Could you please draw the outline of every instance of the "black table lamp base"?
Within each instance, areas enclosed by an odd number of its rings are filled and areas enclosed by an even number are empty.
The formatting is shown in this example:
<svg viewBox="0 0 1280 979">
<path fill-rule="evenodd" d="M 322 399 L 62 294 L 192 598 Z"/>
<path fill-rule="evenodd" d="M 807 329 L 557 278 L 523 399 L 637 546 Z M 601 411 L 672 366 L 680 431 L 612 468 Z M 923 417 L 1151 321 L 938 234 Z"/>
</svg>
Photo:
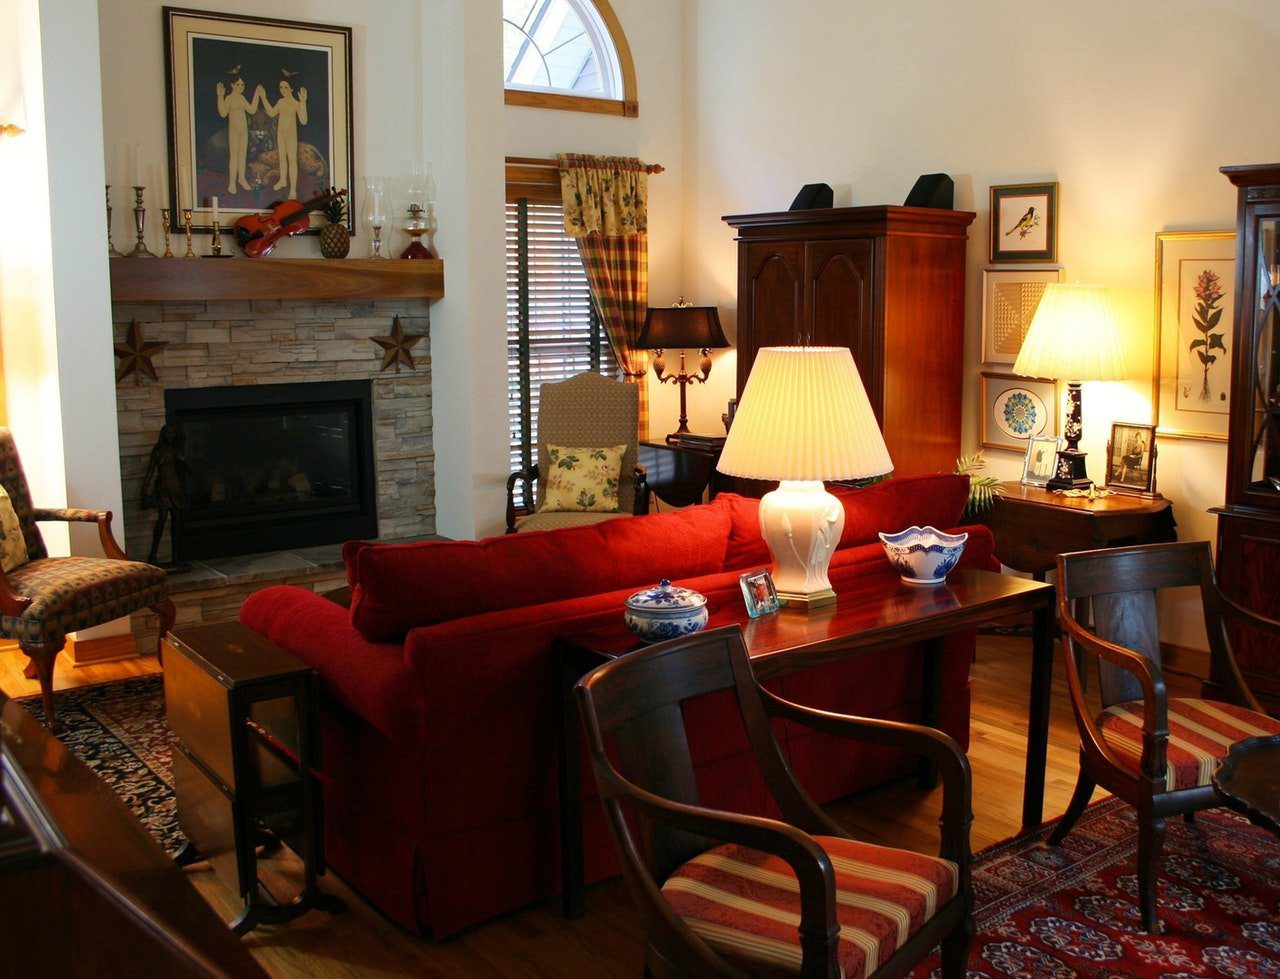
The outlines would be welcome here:
<svg viewBox="0 0 1280 979">
<path fill-rule="evenodd" d="M 1066 446 L 1057 453 L 1054 476 L 1046 485 L 1049 490 L 1089 489 L 1093 484 L 1087 475 L 1086 454 L 1078 448 L 1082 433 L 1082 397 L 1080 382 L 1069 382 L 1067 396 L 1067 415 L 1064 431 Z"/>
</svg>

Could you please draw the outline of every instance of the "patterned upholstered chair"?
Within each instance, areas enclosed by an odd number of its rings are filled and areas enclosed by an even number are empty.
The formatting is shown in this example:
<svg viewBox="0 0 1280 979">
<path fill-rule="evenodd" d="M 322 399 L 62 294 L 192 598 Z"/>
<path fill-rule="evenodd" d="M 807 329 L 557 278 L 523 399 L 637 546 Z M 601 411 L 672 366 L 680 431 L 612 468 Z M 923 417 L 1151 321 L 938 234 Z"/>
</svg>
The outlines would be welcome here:
<svg viewBox="0 0 1280 979">
<path fill-rule="evenodd" d="M 648 487 L 644 468 L 637 465 L 638 447 L 638 390 L 636 385 L 623 383 L 593 372 L 585 372 L 562 382 L 541 384 L 538 417 L 538 460 L 531 469 L 513 472 L 507 482 L 507 532 L 552 529 L 590 524 L 625 515 L 641 515 L 648 512 Z M 617 511 L 600 512 L 547 511 L 540 508 L 547 498 L 547 479 L 551 468 L 547 445 L 580 447 L 627 446 L 622 459 Z M 515 500 L 516 487 L 523 484 L 525 501 L 536 500 L 535 507 L 517 507 Z"/>
<path fill-rule="evenodd" d="M 942 943 L 942 977 L 962 978 L 973 930 L 969 843 L 971 784 L 968 762 L 958 745 L 944 733 L 916 725 L 814 710 L 781 699 L 756 684 L 740 627 L 731 626 L 660 644 L 611 661 L 586 675 L 575 688 L 595 777 L 628 888 L 644 926 L 646 975 L 657 978 L 768 975 L 834 978 L 840 976 L 903 976 Z M 936 764 L 944 786 L 939 857 L 857 842 L 819 809 L 795 781 L 773 733 L 782 721 L 826 733 L 921 754 Z M 681 706 L 684 701 L 726 691 L 735 693 L 743 729 L 780 820 L 709 809 L 700 803 Z"/>
<path fill-rule="evenodd" d="M 1067 683 L 1080 738 L 1080 770 L 1075 793 L 1048 843 L 1056 845 L 1068 834 L 1099 785 L 1137 808 L 1139 834 L 1137 857 L 1139 908 L 1145 930 L 1157 931 L 1157 873 L 1167 817 L 1222 805 L 1210 778 L 1232 744 L 1251 737 L 1280 733 L 1280 722 L 1267 714 L 1246 685 L 1238 669 L 1228 638 L 1228 621 L 1243 635 L 1274 642 L 1280 635 L 1280 623 L 1244 610 L 1220 592 L 1213 577 L 1211 549 L 1207 540 L 1088 551 L 1058 556 L 1057 584 Z M 1210 651 L 1215 700 L 1168 698 L 1162 676 L 1157 607 L 1158 590 L 1179 587 L 1199 588 Z M 1098 660 L 1102 712 L 1095 717 L 1084 695 L 1080 663 Z M 1094 631 L 1088 631 L 1079 621 L 1080 604 L 1088 598 L 1093 606 Z"/>
<path fill-rule="evenodd" d="M 80 509 L 39 509 L 34 507 L 13 438 L 8 428 L 0 428 L 0 481 L 11 502 L 25 542 L 28 561 L 5 573 L 0 570 L 0 636 L 17 641 L 40 683 L 46 720 L 52 732 L 59 731 L 52 696 L 53 665 L 70 632 L 99 625 L 147 607 L 159 614 L 161 637 L 173 625 L 176 610 L 168 598 L 164 571 L 151 565 L 129 560 L 114 539 L 110 528 L 111 512 Z M 104 557 L 49 557 L 36 523 L 42 521 L 96 522 Z"/>
</svg>

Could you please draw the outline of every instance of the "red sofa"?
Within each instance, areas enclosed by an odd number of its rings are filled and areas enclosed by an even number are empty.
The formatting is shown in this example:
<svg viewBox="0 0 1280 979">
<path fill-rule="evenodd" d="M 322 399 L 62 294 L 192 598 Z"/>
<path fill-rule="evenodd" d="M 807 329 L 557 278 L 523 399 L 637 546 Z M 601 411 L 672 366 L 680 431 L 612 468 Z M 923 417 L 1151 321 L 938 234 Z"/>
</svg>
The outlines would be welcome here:
<svg viewBox="0 0 1280 979">
<path fill-rule="evenodd" d="M 321 677 L 325 843 L 329 865 L 395 922 L 442 937 L 484 919 L 558 893 L 557 691 L 551 646 L 555 637 L 589 631 L 619 620 L 627 595 L 666 576 L 706 595 L 712 610 L 741 601 L 738 574 L 770 562 L 757 525 L 758 501 L 724 494 L 707 506 L 579 528 L 499 537 L 478 542 L 350 543 L 343 549 L 353 596 L 350 609 L 296 586 L 270 587 L 250 597 L 241 611 L 241 622 L 313 665 Z M 954 527 L 967 499 L 967 476 L 904 477 L 843 495 L 847 525 L 830 567 L 836 592 L 860 576 L 891 573 L 874 533 L 919 524 Z M 920 656 L 895 650 L 788 676 L 772 684 L 781 695 L 817 707 L 898 719 L 919 719 Z M 691 747 L 705 804 L 746 812 L 769 813 L 746 741 L 723 696 L 687 705 Z M 782 727 L 778 731 L 798 778 L 820 802 L 830 800 L 911 770 L 915 759 Z M 952 637 L 943 656 L 942 727 L 967 746 L 972 634 Z M 600 806 L 591 793 L 583 810 L 588 881 L 617 873 Z M 997 569 L 988 530 L 972 526 L 963 565 Z"/>
</svg>

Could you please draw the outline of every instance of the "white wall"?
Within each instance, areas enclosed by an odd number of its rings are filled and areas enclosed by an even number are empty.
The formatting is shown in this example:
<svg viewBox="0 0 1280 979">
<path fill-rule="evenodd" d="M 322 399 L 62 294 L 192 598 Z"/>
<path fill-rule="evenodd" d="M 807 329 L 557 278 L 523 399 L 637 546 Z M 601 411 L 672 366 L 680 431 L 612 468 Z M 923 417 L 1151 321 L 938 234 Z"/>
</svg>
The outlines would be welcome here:
<svg viewBox="0 0 1280 979">
<path fill-rule="evenodd" d="M 1266 71 L 1280 42 L 1280 7 L 1271 0 L 1168 0 L 1122 3 L 1088 0 L 1064 4 L 919 0 L 910 4 L 855 0 L 808 0 L 801 4 L 696 0 L 687 15 L 687 79 L 696 121 L 687 131 L 686 280 L 700 282 L 704 299 L 732 307 L 736 301 L 736 252 L 723 214 L 782 209 L 803 183 L 823 180 L 837 189 L 836 204 L 901 203 L 918 174 L 945 170 L 956 180 L 956 207 L 979 212 L 969 234 L 964 447 L 977 449 L 982 269 L 987 266 L 987 192 L 990 185 L 1055 179 L 1060 182 L 1059 254 L 1069 279 L 1109 285 L 1125 337 L 1131 382 L 1085 386 L 1085 443 L 1092 477 L 1101 480 L 1110 421 L 1151 419 L 1154 234 L 1160 231 L 1234 227 L 1235 194 L 1218 166 L 1272 161 L 1280 154 L 1273 115 L 1259 107 Z M 1213 538 L 1216 522 L 1205 510 L 1223 501 L 1225 449 L 1221 444 L 1161 439 L 1159 490 L 1173 500 L 1181 539 Z M 992 470 L 1007 479 L 1021 475 L 1018 456 L 987 449 Z"/>
</svg>

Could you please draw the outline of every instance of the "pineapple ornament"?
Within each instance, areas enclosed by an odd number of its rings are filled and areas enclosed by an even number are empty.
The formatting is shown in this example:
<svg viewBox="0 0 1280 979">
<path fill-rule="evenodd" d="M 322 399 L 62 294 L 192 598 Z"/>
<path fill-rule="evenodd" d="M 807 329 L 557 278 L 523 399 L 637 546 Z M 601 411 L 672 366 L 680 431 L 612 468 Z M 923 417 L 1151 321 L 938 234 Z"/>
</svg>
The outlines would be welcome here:
<svg viewBox="0 0 1280 979">
<path fill-rule="evenodd" d="M 329 259 L 342 259 L 348 255 L 350 248 L 350 233 L 346 224 L 347 211 L 344 198 L 338 196 L 326 204 L 322 212 L 329 223 L 319 230 L 320 250 L 323 257 Z"/>
</svg>

